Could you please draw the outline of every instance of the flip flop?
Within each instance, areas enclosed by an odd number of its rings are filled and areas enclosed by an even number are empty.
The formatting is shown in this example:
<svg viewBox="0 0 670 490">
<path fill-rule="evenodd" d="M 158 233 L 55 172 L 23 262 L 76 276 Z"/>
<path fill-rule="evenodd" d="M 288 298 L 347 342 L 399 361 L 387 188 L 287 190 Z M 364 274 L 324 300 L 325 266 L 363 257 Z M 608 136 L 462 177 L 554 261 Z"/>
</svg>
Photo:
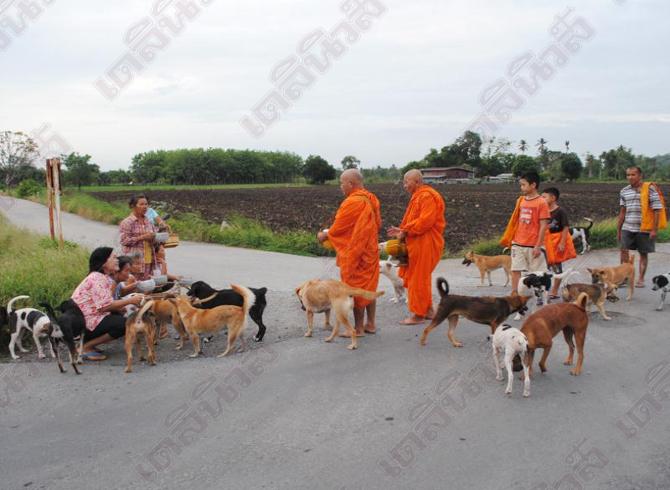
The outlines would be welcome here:
<svg viewBox="0 0 670 490">
<path fill-rule="evenodd" d="M 370 330 L 366 329 L 363 331 L 367 334 L 371 334 L 373 335 L 377 333 L 376 329 L 374 330 Z"/>
<path fill-rule="evenodd" d="M 399 324 L 408 326 L 417 325 L 424 323 L 427 320 L 423 319 L 419 320 L 414 320 L 404 319 L 399 322 Z"/>
<path fill-rule="evenodd" d="M 637 288 L 644 288 L 646 287 L 644 283 L 642 284 L 637 283 L 635 286 Z"/>
<path fill-rule="evenodd" d="M 107 357 L 104 355 L 100 353 L 93 351 L 94 352 L 90 352 L 82 354 L 81 357 L 83 360 L 92 361 L 104 361 Z"/>
</svg>

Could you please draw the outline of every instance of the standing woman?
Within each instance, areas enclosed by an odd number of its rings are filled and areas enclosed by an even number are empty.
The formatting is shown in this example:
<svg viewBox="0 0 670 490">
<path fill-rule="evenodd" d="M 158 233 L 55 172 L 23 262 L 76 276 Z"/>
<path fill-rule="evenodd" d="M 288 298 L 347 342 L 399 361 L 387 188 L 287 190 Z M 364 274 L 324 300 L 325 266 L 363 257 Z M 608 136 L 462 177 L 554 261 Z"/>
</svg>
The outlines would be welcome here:
<svg viewBox="0 0 670 490">
<path fill-rule="evenodd" d="M 132 197 L 129 201 L 129 206 L 131 210 L 130 216 L 123 220 L 119 225 L 120 235 L 120 242 L 122 246 L 123 253 L 130 256 L 137 254 L 142 256 L 143 271 L 135 277 L 140 280 L 146 280 L 151 278 L 153 270 L 157 267 L 154 245 L 156 230 L 153 224 L 147 219 L 146 215 L 148 207 L 148 199 L 142 194 Z"/>
</svg>

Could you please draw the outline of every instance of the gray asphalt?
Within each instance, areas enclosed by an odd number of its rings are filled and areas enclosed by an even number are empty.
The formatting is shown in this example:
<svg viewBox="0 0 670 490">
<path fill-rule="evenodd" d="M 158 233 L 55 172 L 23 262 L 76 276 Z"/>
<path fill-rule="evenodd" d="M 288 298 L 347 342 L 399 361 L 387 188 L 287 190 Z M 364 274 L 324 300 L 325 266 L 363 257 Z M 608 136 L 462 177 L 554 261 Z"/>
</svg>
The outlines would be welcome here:
<svg viewBox="0 0 670 490">
<path fill-rule="evenodd" d="M 534 378 L 529 399 L 522 398 L 518 379 L 511 397 L 504 396 L 504 384 L 495 381 L 485 327 L 462 320 L 456 335 L 466 344 L 461 350 L 451 347 L 442 327 L 433 333 L 426 348 L 417 344 L 421 328 L 396 325 L 407 310 L 382 298 L 378 310 L 379 334 L 361 339 L 359 351 L 348 352 L 345 339 L 326 345 L 326 332 L 318 328 L 313 339 L 302 338 L 305 321 L 291 290 L 304 279 L 337 275 L 332 259 L 315 259 L 186 242 L 168 253 L 171 270 L 224 287 L 229 281 L 270 287 L 266 320 L 269 329 L 265 343 L 255 344 L 249 340 L 256 328 L 249 322 L 247 352 L 218 360 L 220 341 L 205 348 L 205 357 L 186 360 L 186 353 L 172 353 L 172 340 L 161 343 L 158 366 L 137 365 L 134 374 L 122 373 L 123 355 L 118 345 L 110 348 L 107 362 L 84 364 L 82 376 L 59 374 L 54 362 L 34 362 L 34 352 L 20 362 L 0 364 L 0 488 L 190 488 L 483 489 L 584 488 L 645 489 L 670 488 L 670 396 L 665 379 L 670 371 L 668 319 L 670 304 L 663 312 L 654 311 L 658 298 L 649 288 L 636 290 L 633 301 L 610 304 L 611 323 L 591 315 L 583 375 L 574 378 L 561 363 L 568 349 L 559 335 L 548 361 L 549 371 Z M 447 277 L 452 290 L 467 294 L 504 294 L 502 273 L 493 273 L 495 287 L 478 288 L 478 273 L 454 260 L 441 261 L 435 274 Z M 90 246 L 115 243 L 116 229 L 66 214 L 64 221 L 66 238 Z M 46 231 L 46 212 L 40 205 L 0 198 L 0 209 L 15 223 L 40 232 Z M 575 260 L 575 267 L 617 263 L 616 251 L 597 251 Z M 670 271 L 670 246 L 660 245 L 651 262 L 651 274 Z M 379 284 L 390 294 L 390 287 L 383 277 Z"/>
</svg>

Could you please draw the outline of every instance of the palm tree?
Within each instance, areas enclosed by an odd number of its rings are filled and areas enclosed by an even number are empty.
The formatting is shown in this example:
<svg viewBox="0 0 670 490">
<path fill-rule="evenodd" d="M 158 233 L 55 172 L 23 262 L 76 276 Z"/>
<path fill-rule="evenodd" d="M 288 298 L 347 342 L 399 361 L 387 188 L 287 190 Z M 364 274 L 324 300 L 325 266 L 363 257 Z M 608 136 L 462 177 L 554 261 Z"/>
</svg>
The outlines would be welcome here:
<svg viewBox="0 0 670 490">
<path fill-rule="evenodd" d="M 540 138 L 537 143 L 536 146 L 537 146 L 540 153 L 540 154 L 544 154 L 546 151 L 546 146 L 548 142 L 548 141 L 543 138 Z"/>
<path fill-rule="evenodd" d="M 526 140 L 522 139 L 519 144 L 519 148 L 523 155 L 527 150 L 528 146 Z"/>
<path fill-rule="evenodd" d="M 565 142 L 566 153 L 569 153 L 570 151 L 570 142 L 571 141 L 567 140 Z"/>
</svg>

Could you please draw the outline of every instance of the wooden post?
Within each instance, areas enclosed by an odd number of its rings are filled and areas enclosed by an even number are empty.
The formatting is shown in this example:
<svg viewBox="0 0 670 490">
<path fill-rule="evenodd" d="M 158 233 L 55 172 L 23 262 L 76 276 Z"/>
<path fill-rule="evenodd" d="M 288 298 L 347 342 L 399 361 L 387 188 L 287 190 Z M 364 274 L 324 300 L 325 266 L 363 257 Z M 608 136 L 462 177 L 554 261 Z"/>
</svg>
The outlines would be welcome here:
<svg viewBox="0 0 670 490">
<path fill-rule="evenodd" d="M 49 217 L 49 222 L 50 236 L 52 240 L 55 240 L 54 218 L 53 207 L 53 184 L 51 168 L 51 162 L 48 158 L 46 161 L 46 174 L 47 196 L 47 201 Z"/>
<path fill-rule="evenodd" d="M 49 209 L 50 225 L 50 231 L 52 240 L 56 239 L 55 235 L 57 231 L 60 249 L 62 249 L 64 244 L 62 226 L 62 219 L 60 201 L 61 184 L 60 167 L 61 163 L 59 158 L 47 159 L 47 180 Z M 54 218 L 55 217 L 56 225 L 54 228 Z"/>
</svg>

